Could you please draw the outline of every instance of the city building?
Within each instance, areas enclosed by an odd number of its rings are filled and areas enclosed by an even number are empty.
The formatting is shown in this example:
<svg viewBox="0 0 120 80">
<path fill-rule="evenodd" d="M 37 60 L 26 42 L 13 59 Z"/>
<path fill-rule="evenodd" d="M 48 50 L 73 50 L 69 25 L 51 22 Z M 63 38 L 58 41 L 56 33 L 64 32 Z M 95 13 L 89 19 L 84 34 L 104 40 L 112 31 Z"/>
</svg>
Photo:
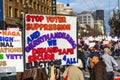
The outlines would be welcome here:
<svg viewBox="0 0 120 80">
<path fill-rule="evenodd" d="M 77 14 L 78 22 L 78 30 L 79 28 L 78 32 L 82 34 L 83 33 L 84 33 L 87 34 L 85 33 L 90 34 L 91 32 L 91 35 L 95 34 L 97 34 L 93 36 L 95 36 L 101 34 L 105 34 L 105 30 L 104 15 L 104 10 L 97 10 L 94 12 L 88 11 L 84 11 L 80 13 Z M 93 32 L 90 31 L 91 29 L 92 31 Z"/>
<path fill-rule="evenodd" d="M 25 14 L 27 13 L 32 14 L 56 14 L 56 0 L 0 0 L 1 1 L 0 5 L 1 3 L 0 7 L 2 11 L 1 13 L 3 13 L 2 16 L 4 16 L 3 19 L 3 21 L 7 22 L 9 24 L 16 24 L 16 21 L 19 17 L 19 19 L 23 19 Z M 0 19 L 1 21 L 2 19 L 2 18 Z"/>
<path fill-rule="evenodd" d="M 64 4 L 59 2 L 58 1 L 56 5 L 57 11 L 56 9 L 57 13 L 56 11 L 57 14 L 62 14 L 64 10 Z"/>
<path fill-rule="evenodd" d="M 88 25 L 92 28 L 94 28 L 94 18 L 92 14 L 92 12 L 88 11 L 84 11 L 82 12 L 77 14 L 78 20 L 78 25 L 81 27 L 83 27 L 83 25 Z M 85 26 L 84 27 L 85 29 Z"/>
<path fill-rule="evenodd" d="M 104 10 L 96 10 L 96 20 L 104 20 Z"/>
<path fill-rule="evenodd" d="M 106 32 L 105 28 L 106 30 L 105 26 L 104 15 L 104 10 L 96 10 L 95 13 L 95 27 L 102 35 L 105 34 L 105 30 Z"/>
<path fill-rule="evenodd" d="M 111 12 L 109 20 L 110 30 L 110 35 L 117 36 L 119 37 L 120 35 L 119 36 L 120 32 L 120 17 L 119 8 L 117 7 L 118 8 L 114 8 Z"/>
<path fill-rule="evenodd" d="M 78 30 L 78 36 L 88 36 L 86 34 L 92 33 L 89 31 L 94 28 L 94 19 L 93 15 L 91 11 L 84 11 L 82 12 L 77 14 Z"/>
<path fill-rule="evenodd" d="M 63 3 L 57 2 L 56 7 L 58 16 L 59 15 L 72 15 L 70 16 L 74 15 L 73 9 L 70 7 L 70 4 L 67 4 L 65 7 Z"/>
<path fill-rule="evenodd" d="M 65 10 L 66 14 L 70 15 L 74 15 L 73 9 L 70 7 L 70 4 L 68 4 L 64 7 L 64 12 Z"/>
<path fill-rule="evenodd" d="M 104 25 L 104 21 L 102 20 L 95 20 L 95 26 L 94 26 L 101 34 L 105 34 L 105 31 L 104 28 L 105 30 Z"/>
</svg>

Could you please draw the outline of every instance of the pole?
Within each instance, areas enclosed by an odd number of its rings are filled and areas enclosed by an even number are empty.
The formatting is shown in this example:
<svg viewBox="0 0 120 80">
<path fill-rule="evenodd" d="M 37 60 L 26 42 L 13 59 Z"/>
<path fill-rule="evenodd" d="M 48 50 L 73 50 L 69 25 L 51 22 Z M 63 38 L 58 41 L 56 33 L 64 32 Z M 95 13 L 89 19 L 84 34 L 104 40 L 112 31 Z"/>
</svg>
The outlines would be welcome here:
<svg viewBox="0 0 120 80">
<path fill-rule="evenodd" d="M 120 9 L 120 0 L 118 0 L 118 9 Z"/>
<path fill-rule="evenodd" d="M 118 0 L 118 20 L 120 17 L 120 0 Z"/>
</svg>

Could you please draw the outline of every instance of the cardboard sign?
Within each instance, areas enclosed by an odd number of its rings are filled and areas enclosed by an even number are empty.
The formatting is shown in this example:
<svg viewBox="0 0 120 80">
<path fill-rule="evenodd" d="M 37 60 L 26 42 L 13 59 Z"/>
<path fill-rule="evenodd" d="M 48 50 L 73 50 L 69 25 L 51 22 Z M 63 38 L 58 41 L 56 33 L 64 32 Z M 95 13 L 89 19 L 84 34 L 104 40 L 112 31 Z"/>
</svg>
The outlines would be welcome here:
<svg viewBox="0 0 120 80">
<path fill-rule="evenodd" d="M 56 65 L 69 65 L 77 62 L 77 42 L 77 36 L 76 19 L 78 18 L 70 16 L 50 15 L 43 15 L 31 14 L 27 14 L 26 17 L 26 28 L 25 32 L 26 34 L 25 38 L 26 42 L 25 50 L 26 60 L 26 69 L 37 68 L 46 67 Z"/>
<path fill-rule="evenodd" d="M 24 68 L 23 67 L 23 59 L 22 48 L 22 44 L 21 33 L 18 29 L 14 30 L 16 29 L 13 30 L 9 29 L 7 30 L 0 30 L 0 73 L 13 72 L 23 72 Z"/>
<path fill-rule="evenodd" d="M 103 41 L 104 46 L 105 44 L 109 44 L 109 41 Z"/>
<path fill-rule="evenodd" d="M 115 77 L 114 80 L 120 80 L 120 77 Z"/>
<path fill-rule="evenodd" d="M 95 46 L 95 42 L 90 42 L 89 44 L 89 48 L 91 48 Z"/>
</svg>

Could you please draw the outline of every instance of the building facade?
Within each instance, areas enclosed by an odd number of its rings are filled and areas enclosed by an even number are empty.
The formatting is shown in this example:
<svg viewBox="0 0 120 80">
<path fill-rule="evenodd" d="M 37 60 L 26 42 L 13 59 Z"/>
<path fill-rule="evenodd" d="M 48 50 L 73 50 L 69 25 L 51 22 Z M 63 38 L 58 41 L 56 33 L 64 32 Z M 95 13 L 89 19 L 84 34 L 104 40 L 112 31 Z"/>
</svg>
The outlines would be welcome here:
<svg viewBox="0 0 120 80">
<path fill-rule="evenodd" d="M 104 11 L 102 10 L 97 10 L 94 12 L 88 11 L 84 11 L 80 13 L 77 14 L 78 22 L 78 27 L 79 31 L 77 32 L 82 33 L 88 33 L 86 34 L 91 33 L 93 35 L 94 33 L 94 36 L 100 35 L 103 34 L 101 35 L 105 34 L 105 30 L 104 15 Z M 92 33 L 91 31 L 92 29 Z"/>
<path fill-rule="evenodd" d="M 95 28 L 98 30 L 100 30 L 98 31 L 102 33 L 100 34 L 105 34 L 105 32 L 104 28 L 105 30 L 104 25 L 104 21 L 102 20 L 95 20 Z"/>
<path fill-rule="evenodd" d="M 4 16 L 3 20 L 9 24 L 16 24 L 16 19 L 20 18 L 24 18 L 24 16 L 26 13 L 33 14 L 56 14 L 56 0 L 3 0 L 3 9 L 4 7 L 3 12 Z"/>
<path fill-rule="evenodd" d="M 73 9 L 71 8 L 69 4 L 68 3 L 65 7 L 63 3 L 61 3 L 57 2 L 56 6 L 57 12 L 55 12 L 59 15 L 68 15 L 73 16 L 74 14 Z"/>
<path fill-rule="evenodd" d="M 88 25 L 92 28 L 94 28 L 94 19 L 92 15 L 92 12 L 88 11 L 84 11 L 80 13 L 79 12 L 77 16 L 78 18 L 78 25 L 82 27 L 83 23 L 85 25 Z"/>
<path fill-rule="evenodd" d="M 120 37 L 120 14 L 118 6 L 117 8 L 114 8 L 111 12 L 109 20 L 110 30 L 110 35 L 115 36 L 116 36 Z"/>
<path fill-rule="evenodd" d="M 58 1 L 56 6 L 57 10 L 57 14 L 61 14 L 63 12 L 64 8 L 64 4 L 59 2 Z"/>
<path fill-rule="evenodd" d="M 95 13 L 96 14 L 95 21 L 95 28 L 99 30 L 100 31 L 102 35 L 107 33 L 106 32 L 104 17 L 104 10 L 96 10 Z"/>
<path fill-rule="evenodd" d="M 104 20 L 104 10 L 96 10 L 96 20 Z"/>
</svg>

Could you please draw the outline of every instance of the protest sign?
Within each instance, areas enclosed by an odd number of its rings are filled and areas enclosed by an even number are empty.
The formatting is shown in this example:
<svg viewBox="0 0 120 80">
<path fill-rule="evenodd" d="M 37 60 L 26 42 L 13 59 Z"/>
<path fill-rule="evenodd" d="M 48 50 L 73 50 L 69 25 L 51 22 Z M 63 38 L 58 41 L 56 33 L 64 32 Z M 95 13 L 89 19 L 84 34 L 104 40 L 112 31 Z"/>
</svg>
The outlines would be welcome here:
<svg viewBox="0 0 120 80">
<path fill-rule="evenodd" d="M 72 64 L 77 62 L 77 42 L 77 35 L 76 21 L 76 17 L 70 16 L 51 15 L 43 15 L 31 14 L 27 14 L 26 17 L 26 27 L 25 31 L 26 31 L 25 38 L 26 44 L 25 48 L 26 62 L 26 69 L 34 68 L 38 68 L 51 66 L 56 65 L 67 65 Z"/>
<path fill-rule="evenodd" d="M 7 29 L 9 30 L 0 30 L 0 73 L 13 72 L 22 72 L 24 71 L 23 64 L 23 57 L 22 50 L 22 46 L 21 31 L 20 33 L 19 29 L 13 29 L 15 30 L 11 29 Z"/>
</svg>

